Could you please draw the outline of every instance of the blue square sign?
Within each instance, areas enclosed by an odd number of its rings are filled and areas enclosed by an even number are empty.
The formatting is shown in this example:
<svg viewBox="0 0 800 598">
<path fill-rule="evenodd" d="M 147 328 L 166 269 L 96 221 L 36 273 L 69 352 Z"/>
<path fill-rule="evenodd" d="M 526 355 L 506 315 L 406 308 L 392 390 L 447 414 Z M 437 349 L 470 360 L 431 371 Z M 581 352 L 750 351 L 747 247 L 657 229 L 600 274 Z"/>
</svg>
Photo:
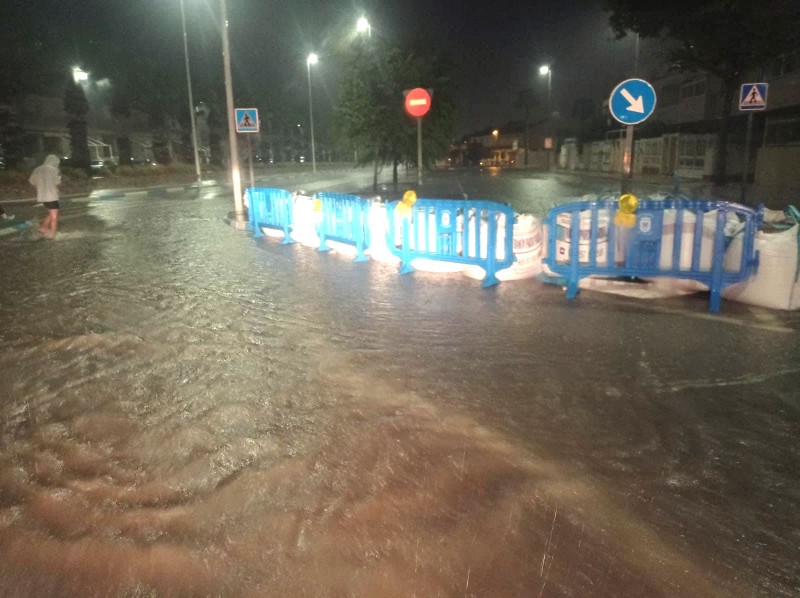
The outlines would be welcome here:
<svg viewBox="0 0 800 598">
<path fill-rule="evenodd" d="M 237 133 L 258 133 L 259 129 L 258 110 L 255 108 L 237 108 L 235 111 L 235 115 L 236 129 Z"/>
<path fill-rule="evenodd" d="M 768 83 L 746 83 L 741 86 L 740 92 L 739 111 L 754 111 L 765 110 L 767 106 L 767 101 Z"/>
</svg>

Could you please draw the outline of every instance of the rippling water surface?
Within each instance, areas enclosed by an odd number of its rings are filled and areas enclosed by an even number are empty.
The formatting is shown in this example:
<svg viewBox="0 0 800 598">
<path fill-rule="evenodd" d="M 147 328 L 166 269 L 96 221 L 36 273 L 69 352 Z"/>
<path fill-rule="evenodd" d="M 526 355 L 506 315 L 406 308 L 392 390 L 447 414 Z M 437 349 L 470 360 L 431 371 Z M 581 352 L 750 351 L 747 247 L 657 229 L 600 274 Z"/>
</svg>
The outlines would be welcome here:
<svg viewBox="0 0 800 598">
<path fill-rule="evenodd" d="M 577 304 L 567 304 L 560 289 L 525 280 L 488 291 L 461 275 L 399 275 L 385 263 L 353 264 L 345 257 L 253 239 L 222 224 L 226 200 L 136 200 L 69 207 L 55 243 L 22 236 L 0 239 L 0 596 L 204 595 L 355 596 L 789 596 L 800 593 L 798 558 L 798 321 L 760 319 L 747 309 L 726 306 L 726 319 L 705 317 L 703 299 L 683 299 L 665 309 L 585 294 Z"/>
</svg>

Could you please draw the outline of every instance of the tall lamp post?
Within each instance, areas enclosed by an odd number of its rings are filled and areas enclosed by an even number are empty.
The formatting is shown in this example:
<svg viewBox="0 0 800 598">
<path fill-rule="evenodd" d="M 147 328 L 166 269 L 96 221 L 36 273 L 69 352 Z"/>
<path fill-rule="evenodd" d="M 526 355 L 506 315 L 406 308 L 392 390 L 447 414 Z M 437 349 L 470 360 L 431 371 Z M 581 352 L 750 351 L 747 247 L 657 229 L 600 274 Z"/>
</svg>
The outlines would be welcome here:
<svg viewBox="0 0 800 598">
<path fill-rule="evenodd" d="M 547 121 L 546 134 L 550 139 L 551 147 L 549 148 L 552 153 L 553 136 L 552 133 L 552 118 L 551 95 L 551 81 L 552 71 L 549 65 L 542 65 L 539 69 L 539 74 L 542 76 L 547 76 Z M 551 154 L 547 154 L 548 160 L 548 170 L 550 170 L 550 158 Z"/>
<path fill-rule="evenodd" d="M 190 118 L 192 134 L 193 149 L 198 188 L 202 188 L 202 178 L 199 157 L 196 124 L 192 88 L 191 81 L 186 24 L 184 4 L 184 0 L 180 0 L 180 5 L 182 26 L 185 63 L 190 113 Z"/>
<path fill-rule="evenodd" d="M 224 70 L 226 94 L 227 117 L 230 149 L 231 173 L 234 198 L 235 214 L 235 226 L 240 227 L 244 225 L 244 214 L 241 185 L 234 109 L 228 27 L 226 0 L 220 0 Z"/>
<path fill-rule="evenodd" d="M 310 53 L 307 59 L 308 87 L 309 99 L 309 112 L 310 120 L 311 142 L 312 166 L 312 171 L 316 174 L 316 164 L 315 145 L 314 132 L 313 109 L 311 79 L 311 66 L 318 63 L 318 56 L 314 53 Z"/>
</svg>

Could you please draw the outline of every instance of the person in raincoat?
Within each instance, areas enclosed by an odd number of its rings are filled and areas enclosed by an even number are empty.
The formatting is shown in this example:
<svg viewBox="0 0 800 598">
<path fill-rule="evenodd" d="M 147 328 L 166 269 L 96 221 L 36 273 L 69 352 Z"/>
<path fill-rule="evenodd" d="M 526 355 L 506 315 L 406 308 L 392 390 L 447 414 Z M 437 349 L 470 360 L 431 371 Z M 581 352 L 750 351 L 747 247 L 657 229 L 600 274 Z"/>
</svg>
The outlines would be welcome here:
<svg viewBox="0 0 800 598">
<path fill-rule="evenodd" d="M 58 220 L 59 205 L 58 200 L 59 196 L 58 185 L 62 182 L 58 167 L 60 162 L 57 156 L 51 154 L 46 157 L 43 164 L 34 169 L 29 181 L 37 190 L 37 202 L 42 203 L 49 212 L 38 230 L 40 234 L 52 237 L 55 236 Z"/>
</svg>

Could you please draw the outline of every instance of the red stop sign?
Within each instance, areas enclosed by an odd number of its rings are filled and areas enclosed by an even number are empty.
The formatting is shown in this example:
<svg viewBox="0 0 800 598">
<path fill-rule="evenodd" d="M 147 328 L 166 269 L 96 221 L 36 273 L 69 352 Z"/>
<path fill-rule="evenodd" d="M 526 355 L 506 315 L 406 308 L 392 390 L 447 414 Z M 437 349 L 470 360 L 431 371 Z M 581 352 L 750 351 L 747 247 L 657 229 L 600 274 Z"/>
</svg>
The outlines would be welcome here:
<svg viewBox="0 0 800 598">
<path fill-rule="evenodd" d="M 419 118 L 427 114 L 430 109 L 431 103 L 431 97 L 427 90 L 423 88 L 414 88 L 407 93 L 405 100 L 405 109 L 409 115 Z"/>
</svg>

